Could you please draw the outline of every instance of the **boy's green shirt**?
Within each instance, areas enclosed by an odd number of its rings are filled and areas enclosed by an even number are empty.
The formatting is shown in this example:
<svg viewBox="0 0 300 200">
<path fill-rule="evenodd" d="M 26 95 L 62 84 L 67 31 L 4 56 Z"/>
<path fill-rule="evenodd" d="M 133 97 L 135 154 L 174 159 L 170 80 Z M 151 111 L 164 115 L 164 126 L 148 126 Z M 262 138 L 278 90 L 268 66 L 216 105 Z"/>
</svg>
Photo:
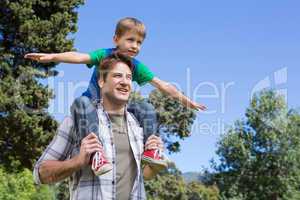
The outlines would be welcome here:
<svg viewBox="0 0 300 200">
<path fill-rule="evenodd" d="M 152 71 L 145 65 L 137 60 L 133 58 L 132 60 L 134 65 L 133 76 L 133 81 L 135 81 L 141 86 L 151 81 L 154 77 L 154 75 Z M 87 66 L 90 68 L 94 66 L 99 66 L 99 64 L 103 59 L 112 54 L 112 52 L 116 49 L 99 49 L 89 53 L 91 61 Z"/>
</svg>

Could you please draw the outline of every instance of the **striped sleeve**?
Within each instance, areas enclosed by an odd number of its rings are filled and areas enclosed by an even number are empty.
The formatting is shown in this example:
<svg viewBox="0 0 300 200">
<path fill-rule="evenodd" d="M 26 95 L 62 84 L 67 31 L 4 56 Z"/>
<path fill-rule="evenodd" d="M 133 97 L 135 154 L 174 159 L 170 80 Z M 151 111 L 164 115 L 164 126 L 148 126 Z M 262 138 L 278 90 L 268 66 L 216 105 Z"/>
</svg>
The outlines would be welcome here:
<svg viewBox="0 0 300 200">
<path fill-rule="evenodd" d="M 60 125 L 55 136 L 35 165 L 34 168 L 33 174 L 35 183 L 40 184 L 41 184 L 39 173 L 39 168 L 42 162 L 46 160 L 65 160 L 70 154 L 74 143 L 73 134 L 73 122 L 72 117 L 68 116 L 64 118 L 64 119 Z"/>
</svg>

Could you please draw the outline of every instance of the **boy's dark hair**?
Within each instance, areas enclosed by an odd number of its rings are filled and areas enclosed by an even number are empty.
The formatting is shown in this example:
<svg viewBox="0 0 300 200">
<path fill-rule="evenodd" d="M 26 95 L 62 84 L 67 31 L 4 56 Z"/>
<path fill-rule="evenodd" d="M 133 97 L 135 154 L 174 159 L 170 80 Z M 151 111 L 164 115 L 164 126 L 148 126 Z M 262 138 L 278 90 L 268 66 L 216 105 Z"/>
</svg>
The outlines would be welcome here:
<svg viewBox="0 0 300 200">
<path fill-rule="evenodd" d="M 105 82 L 109 72 L 116 64 L 120 62 L 126 64 L 129 68 L 131 72 L 133 72 L 134 66 L 131 58 L 128 56 L 123 52 L 119 50 L 116 50 L 109 56 L 102 60 L 98 68 L 98 73 L 97 75 L 99 81 L 100 77 L 102 77 Z"/>
<path fill-rule="evenodd" d="M 139 20 L 135 18 L 131 17 L 127 17 L 118 21 L 115 32 L 115 36 L 119 37 L 123 36 L 126 32 L 131 31 L 135 32 L 139 35 L 145 39 L 146 37 L 146 28 L 144 24 Z"/>
</svg>

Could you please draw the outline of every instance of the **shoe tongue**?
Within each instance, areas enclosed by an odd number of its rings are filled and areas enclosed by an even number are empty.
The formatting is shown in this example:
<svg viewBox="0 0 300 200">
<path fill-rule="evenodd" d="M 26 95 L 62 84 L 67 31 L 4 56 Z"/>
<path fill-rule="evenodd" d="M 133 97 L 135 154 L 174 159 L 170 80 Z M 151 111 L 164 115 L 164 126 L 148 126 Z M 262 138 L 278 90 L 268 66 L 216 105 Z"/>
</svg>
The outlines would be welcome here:
<svg viewBox="0 0 300 200">
<path fill-rule="evenodd" d="M 154 157 L 160 158 L 160 150 L 159 149 L 155 149 L 154 152 Z"/>
</svg>

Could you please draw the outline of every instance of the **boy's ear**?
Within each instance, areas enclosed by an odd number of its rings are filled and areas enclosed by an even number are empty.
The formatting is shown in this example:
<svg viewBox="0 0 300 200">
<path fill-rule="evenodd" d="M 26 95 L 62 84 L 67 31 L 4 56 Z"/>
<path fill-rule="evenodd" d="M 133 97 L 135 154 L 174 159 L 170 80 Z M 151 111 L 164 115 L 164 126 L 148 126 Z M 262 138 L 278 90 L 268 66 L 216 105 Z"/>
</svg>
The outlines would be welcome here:
<svg viewBox="0 0 300 200">
<path fill-rule="evenodd" d="M 113 37 L 113 39 L 114 45 L 117 46 L 118 38 L 115 34 Z"/>
</svg>

